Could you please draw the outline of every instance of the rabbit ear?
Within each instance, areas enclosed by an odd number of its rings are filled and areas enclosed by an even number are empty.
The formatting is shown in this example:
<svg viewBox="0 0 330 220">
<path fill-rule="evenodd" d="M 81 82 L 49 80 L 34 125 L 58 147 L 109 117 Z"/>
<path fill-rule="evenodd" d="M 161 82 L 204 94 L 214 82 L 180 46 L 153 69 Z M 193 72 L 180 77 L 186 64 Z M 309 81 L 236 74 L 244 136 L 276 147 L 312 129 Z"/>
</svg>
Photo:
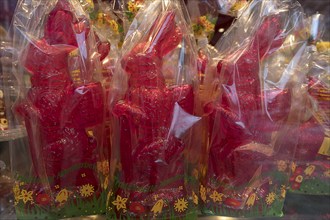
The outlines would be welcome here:
<svg viewBox="0 0 330 220">
<path fill-rule="evenodd" d="M 160 14 L 153 24 L 147 36 L 145 41 L 136 45 L 127 55 L 123 57 L 121 64 L 124 69 L 128 72 L 133 72 L 137 70 L 141 71 L 149 71 L 154 70 L 159 68 L 161 58 L 163 57 L 173 50 L 178 46 L 182 39 L 182 33 L 180 29 L 175 22 L 175 13 L 172 11 L 171 11 Z M 149 65 L 143 65 L 147 63 Z"/>
<path fill-rule="evenodd" d="M 175 19 L 175 14 L 173 11 L 169 11 L 159 16 L 154 23 L 150 31 L 151 36 L 150 37 L 149 47 L 147 51 L 149 53 L 153 51 L 154 50 L 159 57 L 163 57 L 177 47 L 180 42 L 182 39 L 182 34 L 180 28 L 176 26 Z"/>
<path fill-rule="evenodd" d="M 55 8 L 60 10 L 71 11 L 70 9 L 70 5 L 68 1 L 66 0 L 59 0 L 57 3 L 56 7 Z"/>
<path fill-rule="evenodd" d="M 67 44 L 72 45 L 77 47 L 78 43 L 76 37 L 76 35 L 81 33 L 85 31 L 86 37 L 89 33 L 90 27 L 86 19 L 78 19 L 74 12 L 70 8 L 70 3 L 66 0 L 59 0 L 54 8 L 49 15 L 45 27 L 45 32 L 44 37 L 49 44 Z"/>
<path fill-rule="evenodd" d="M 279 48 L 283 43 L 285 39 L 285 36 L 282 36 L 281 24 L 280 17 L 279 15 L 274 15 L 265 18 L 260 27 L 257 31 L 253 42 L 253 47 L 259 51 L 259 54 L 260 58 L 264 57 L 265 55 L 270 54 Z"/>
<path fill-rule="evenodd" d="M 72 45 L 77 46 L 75 35 L 73 28 L 73 22 L 74 18 L 72 14 L 73 13 L 68 10 L 68 5 L 63 2 L 64 1 L 59 1 L 52 12 L 49 15 L 47 22 L 45 26 L 45 38 L 49 44 L 68 44 Z"/>
</svg>

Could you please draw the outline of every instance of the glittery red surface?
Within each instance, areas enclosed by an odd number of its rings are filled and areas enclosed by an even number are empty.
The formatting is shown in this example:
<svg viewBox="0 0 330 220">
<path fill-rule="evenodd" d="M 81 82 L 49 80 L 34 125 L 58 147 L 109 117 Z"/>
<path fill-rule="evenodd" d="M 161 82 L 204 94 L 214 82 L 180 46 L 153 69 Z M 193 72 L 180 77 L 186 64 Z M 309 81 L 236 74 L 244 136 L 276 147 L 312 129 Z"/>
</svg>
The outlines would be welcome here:
<svg viewBox="0 0 330 220">
<path fill-rule="evenodd" d="M 32 87 L 28 91 L 27 96 L 16 107 L 17 112 L 24 117 L 29 138 L 30 150 L 35 174 L 40 177 L 49 177 L 51 189 L 57 184 L 60 188 L 72 188 L 87 184 L 93 185 L 95 190 L 99 187 L 96 175 L 91 168 L 76 168 L 64 176 L 59 173 L 77 164 L 96 164 L 97 156 L 97 139 L 86 132 L 103 122 L 104 107 L 103 98 L 103 89 L 100 83 L 92 82 L 85 84 L 74 84 L 69 73 L 68 65 L 69 53 L 77 48 L 81 43 L 88 44 L 89 27 L 85 23 L 81 23 L 75 19 L 73 14 L 70 10 L 70 5 L 65 1 L 60 0 L 48 16 L 45 26 L 44 38 L 30 43 L 24 50 L 22 60 L 23 64 L 30 74 Z M 100 46 L 103 54 L 110 52 L 106 47 Z M 84 36 L 78 39 L 76 35 Z"/>
<path fill-rule="evenodd" d="M 212 132 L 212 141 L 210 149 L 209 174 L 233 187 L 234 186 L 238 187 L 248 183 L 251 179 L 260 165 L 266 168 L 266 161 L 269 157 L 263 151 L 266 145 L 272 145 L 272 133 L 277 131 L 283 119 L 287 118 L 290 107 L 291 100 L 290 91 L 283 89 L 263 90 L 261 86 L 261 78 L 259 75 L 260 62 L 268 55 L 280 47 L 283 42 L 283 36 L 281 36 L 281 28 L 279 17 L 275 16 L 271 16 L 266 18 L 253 36 L 248 46 L 243 51 L 239 50 L 227 56 L 218 66 L 218 73 L 220 74 L 222 95 L 217 103 L 214 107 L 214 111 L 211 117 L 211 124 L 216 123 Z M 244 145 L 250 148 L 243 150 Z M 209 112 L 210 106 L 206 106 Z"/>
<path fill-rule="evenodd" d="M 311 100 L 317 103 L 318 109 L 313 115 L 308 121 L 302 123 L 299 128 L 295 129 L 291 131 L 293 135 L 298 135 L 298 143 L 294 158 L 297 162 L 302 164 L 319 159 L 320 162 L 322 159 L 317 157 L 320 156 L 318 152 L 321 146 L 326 135 L 325 130 L 330 126 L 329 116 L 326 111 L 329 111 L 329 102 L 326 97 L 330 95 L 330 90 L 325 83 L 318 79 L 317 75 L 315 76 L 310 76 L 308 79 L 308 89 Z M 326 155 L 323 159 L 327 160 L 326 159 Z"/>
<path fill-rule="evenodd" d="M 323 127 L 319 124 L 313 116 L 310 120 L 302 124 L 299 128 L 292 131 L 294 134 L 298 134 L 299 141 L 297 147 L 295 154 L 295 159 L 299 161 L 311 161 L 315 160 L 318 154 L 318 152 L 321 146 L 324 139 L 324 132 Z"/>
<path fill-rule="evenodd" d="M 119 101 L 115 106 L 113 111 L 120 121 L 120 151 L 122 170 L 122 181 L 141 188 L 151 187 L 161 183 L 177 175 L 182 175 L 184 170 L 183 151 L 185 147 L 181 137 L 184 132 L 184 127 L 190 123 L 190 118 L 193 108 L 193 93 L 192 86 L 187 84 L 186 85 L 167 87 L 162 71 L 163 58 L 177 47 L 182 38 L 181 30 L 176 26 L 175 19 L 175 14 L 172 12 L 168 12 L 156 19 L 145 41 L 137 43 L 135 47 L 122 58 L 121 63 L 122 67 L 129 76 L 128 84 L 129 86 L 124 99 Z M 179 186 L 183 186 L 183 180 L 181 177 L 180 180 L 164 187 L 158 187 L 157 195 L 168 198 L 170 203 L 175 196 L 179 196 L 178 192 L 172 191 Z M 131 201 L 147 201 L 149 197 L 151 203 L 153 192 L 144 193 L 136 191 L 131 193 L 130 197 Z M 183 115 L 177 124 L 173 125 L 176 120 L 179 120 L 174 118 Z"/>
</svg>

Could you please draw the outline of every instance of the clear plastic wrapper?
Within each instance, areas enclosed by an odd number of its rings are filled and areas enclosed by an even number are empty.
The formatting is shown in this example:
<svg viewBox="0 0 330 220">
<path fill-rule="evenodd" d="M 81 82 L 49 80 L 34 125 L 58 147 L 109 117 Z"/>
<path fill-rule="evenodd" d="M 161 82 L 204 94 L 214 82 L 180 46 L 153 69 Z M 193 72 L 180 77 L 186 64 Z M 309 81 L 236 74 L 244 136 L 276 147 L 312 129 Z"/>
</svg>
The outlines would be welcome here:
<svg viewBox="0 0 330 220">
<path fill-rule="evenodd" d="M 86 13 L 92 13 L 95 9 L 95 7 L 94 0 L 78 0 L 81 5 L 83 9 Z"/>
<path fill-rule="evenodd" d="M 108 39 L 111 43 L 111 51 L 118 53 L 118 51 L 123 41 L 124 36 L 123 29 L 123 24 L 121 23 L 121 19 L 114 13 L 113 4 L 112 6 L 113 3 L 109 1 L 104 1 L 98 0 L 94 5 L 93 9 L 89 14 L 93 24 L 97 31 L 99 36 L 103 36 L 101 37 L 104 38 Z M 111 58 L 114 56 L 110 56 Z"/>
<path fill-rule="evenodd" d="M 194 99 L 192 79 L 197 73 L 196 54 L 193 36 L 190 32 L 183 13 L 181 1 L 165 1 L 157 0 L 140 10 L 135 18 L 136 26 L 132 25 L 122 47 L 122 54 L 113 81 L 114 98 L 113 111 L 118 129 L 113 138 L 113 147 L 111 168 L 115 168 L 113 181 L 111 182 L 112 190 L 109 194 L 107 205 L 108 219 L 119 218 L 147 219 L 151 218 L 170 219 L 182 217 L 190 219 L 196 218 L 197 190 L 193 193 L 192 189 L 197 183 L 189 177 L 189 159 L 186 155 L 190 148 L 189 137 L 191 128 L 200 118 L 193 116 Z"/>
<path fill-rule="evenodd" d="M 288 131 L 297 127 L 302 110 L 297 108 L 300 84 L 304 77 L 298 68 L 306 46 L 307 37 L 304 33 L 304 15 L 300 4 L 295 1 L 283 1 L 277 0 L 263 1 L 257 0 L 250 3 L 235 23 L 224 35 L 216 46 L 220 54 L 220 61 L 217 66 L 217 72 L 219 76 L 218 97 L 215 102 L 211 102 L 205 105 L 206 112 L 210 112 L 210 136 L 208 167 L 205 183 L 200 186 L 200 197 L 204 205 L 203 209 L 204 213 L 228 216 L 252 217 L 267 216 L 282 216 L 282 209 L 290 171 L 289 167 L 297 142 L 297 135 L 292 137 L 292 145 L 287 149 L 284 138 Z"/>
<path fill-rule="evenodd" d="M 329 162 L 330 156 L 330 103 L 330 80 L 329 82 L 330 70 L 329 68 L 330 60 L 329 42 L 320 42 L 316 44 L 322 36 L 323 28 L 323 15 L 316 14 L 309 18 L 310 28 L 309 27 L 310 36 L 309 41 L 310 45 L 306 48 L 303 68 L 307 69 L 306 79 L 302 88 L 301 93 L 304 98 L 302 104 L 305 110 L 305 113 L 301 120 L 301 125 L 297 128 L 290 131 L 288 136 L 294 136 L 298 135 L 298 144 L 292 165 L 292 173 L 290 179 L 290 186 L 291 192 L 303 194 L 322 195 L 330 195 L 330 166 Z M 289 146 L 292 141 L 287 141 Z"/>
<path fill-rule="evenodd" d="M 97 166 L 99 170 L 105 170 L 101 174 L 102 187 L 107 187 L 109 182 L 110 175 L 109 162 L 111 155 L 111 136 L 113 133 L 111 116 L 110 107 L 111 83 L 120 51 L 124 36 L 122 24 L 117 16 L 113 12 L 112 3 L 109 1 L 94 1 L 93 4 L 86 0 L 80 2 L 84 7 L 85 11 L 89 12 L 90 19 L 97 37 L 98 44 L 97 45 L 98 51 L 102 54 L 101 59 L 102 84 L 104 84 L 106 105 L 105 106 L 105 112 L 104 127 L 102 159 L 100 161 Z"/>
<path fill-rule="evenodd" d="M 12 41 L 9 36 L 7 32 L 4 32 L 3 36 L 0 36 L 0 141 L 8 141 L 12 140 L 26 136 L 26 132 L 24 126 L 15 124 L 13 118 L 13 113 L 11 109 L 13 104 L 17 98 L 18 94 L 17 81 L 15 77 L 12 73 L 13 53 L 14 49 L 12 45 Z"/>
<path fill-rule="evenodd" d="M 188 155 L 191 161 L 195 161 L 196 165 L 191 167 L 192 169 L 193 176 L 198 179 L 199 184 L 196 187 L 195 191 L 199 192 L 200 184 L 205 185 L 205 174 L 208 157 L 207 155 L 210 139 L 209 131 L 212 126 L 210 126 L 209 113 L 205 111 L 204 106 L 211 102 L 214 102 L 218 95 L 218 83 L 219 83 L 217 71 L 217 65 L 219 61 L 219 53 L 214 47 L 209 44 L 209 40 L 212 38 L 214 30 L 214 24 L 218 16 L 216 11 L 215 2 L 211 1 L 187 1 L 187 5 L 188 11 L 191 17 L 192 27 L 197 44 L 198 51 L 197 54 L 197 77 L 194 82 L 195 99 L 194 112 L 195 115 L 201 117 L 201 121 L 200 119 L 193 128 L 192 143 L 194 143 L 194 147 L 190 151 Z"/>
<path fill-rule="evenodd" d="M 122 26 L 123 32 L 124 37 L 130 28 L 130 26 L 132 23 L 139 10 L 144 8 L 146 6 L 151 2 L 154 0 L 113 0 L 111 4 L 112 4 L 112 8 L 114 12 L 118 17 Z"/>
<path fill-rule="evenodd" d="M 245 7 L 247 6 L 250 0 L 216 0 L 216 1 L 218 5 L 218 9 L 220 13 L 235 16 L 239 16 L 239 14 L 243 12 Z"/>
<path fill-rule="evenodd" d="M 73 0 L 32 1 L 22 0 L 18 2 L 13 21 L 14 47 L 17 51 L 14 66 L 18 67 L 15 73 L 20 91 L 19 98 L 14 107 L 17 116 L 25 124 L 28 136 L 28 144 L 13 148 L 14 167 L 16 182 L 13 189 L 15 198 L 16 212 L 19 219 L 49 218 L 54 219 L 101 213 L 105 213 L 106 194 L 98 177 L 106 171 L 107 166 L 101 166 L 103 157 L 100 153 L 102 148 L 105 107 L 104 101 L 105 96 L 102 84 L 101 62 L 107 55 L 111 46 L 106 42 L 102 42 L 95 32 L 85 11 L 80 2 Z M 24 162 L 18 167 L 19 153 L 26 152 Z"/>
<path fill-rule="evenodd" d="M 11 53 L 9 52 L 12 48 L 12 41 L 5 30 L 2 34 L 0 29 L 0 215 L 4 220 L 12 217 L 15 213 L 13 194 L 12 189 L 14 184 L 14 180 L 10 171 L 11 159 L 10 154 L 13 141 L 26 136 L 26 132 L 24 126 L 15 126 L 12 120 L 14 118 L 10 108 L 17 97 L 17 92 L 16 81 L 11 69 L 12 64 Z"/>
<path fill-rule="evenodd" d="M 5 162 L 1 160 L 0 161 L 0 210 L 0 214 L 2 218 L 5 218 L 11 215 L 13 215 L 14 212 L 13 199 L 12 189 L 13 185 L 13 179 L 11 174 L 9 168 L 7 168 Z M 5 148 L 2 144 L 1 148 L 2 147 L 1 151 Z M 4 152 L 0 152 L 2 157 Z"/>
<path fill-rule="evenodd" d="M 211 45 L 215 45 L 223 34 L 232 24 L 234 20 L 238 15 L 241 10 L 247 5 L 248 1 L 230 1 L 206 0 L 202 1 L 196 0 L 188 0 L 190 1 L 185 1 L 188 9 L 189 14 L 191 18 L 192 26 L 196 39 L 200 40 L 206 37 Z M 228 9 L 232 7 L 232 11 Z"/>
<path fill-rule="evenodd" d="M 193 1 L 187 1 L 187 7 L 189 14 L 191 18 L 192 26 L 196 39 L 201 39 L 206 38 L 209 40 L 211 40 L 214 34 L 215 24 L 217 20 L 218 14 L 215 3 L 211 1 L 210 2 L 206 1 L 206 2 L 195 0 L 191 0 Z"/>
<path fill-rule="evenodd" d="M 207 44 L 199 44 L 197 64 L 198 74 L 194 84 L 195 94 L 195 103 L 194 114 L 202 118 L 199 120 L 193 128 L 192 142 L 194 147 L 190 149 L 189 156 L 191 161 L 195 161 L 195 165 L 191 167 L 193 176 L 198 179 L 198 184 L 196 184 L 197 190 L 194 191 L 200 192 L 201 187 L 206 185 L 206 173 L 208 161 L 208 153 L 210 141 L 210 134 L 214 121 L 210 119 L 209 113 L 213 110 L 208 108 L 209 104 L 215 101 L 219 94 L 218 92 L 219 80 L 217 72 L 217 65 L 219 61 L 218 57 L 219 55 L 218 51 L 212 46 L 206 43 Z M 203 204 L 203 199 L 199 195 L 198 199 L 201 207 Z M 208 42 L 205 38 L 203 42 Z"/>
<path fill-rule="evenodd" d="M 8 75 L 3 73 L 8 71 L 8 66 L 10 66 L 10 59 L 7 59 L 7 58 L 2 50 L 5 46 L 5 42 L 0 42 L 0 136 L 5 136 L 3 131 L 8 130 L 9 125 L 8 124 L 7 113 L 6 108 L 6 101 L 5 92 L 7 92 L 5 88 L 6 84 L 5 80 L 9 80 L 6 76 Z M 2 137 L 0 138 L 1 140 L 2 138 Z"/>
</svg>

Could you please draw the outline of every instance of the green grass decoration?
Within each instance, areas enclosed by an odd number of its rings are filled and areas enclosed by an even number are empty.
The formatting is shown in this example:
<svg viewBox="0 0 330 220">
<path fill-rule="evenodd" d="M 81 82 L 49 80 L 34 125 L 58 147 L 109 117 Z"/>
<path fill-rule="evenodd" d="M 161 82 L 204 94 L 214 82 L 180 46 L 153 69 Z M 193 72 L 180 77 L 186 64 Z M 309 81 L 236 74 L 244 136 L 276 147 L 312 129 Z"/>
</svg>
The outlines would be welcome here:
<svg viewBox="0 0 330 220">
<path fill-rule="evenodd" d="M 99 196 L 94 195 L 89 201 L 85 199 L 79 198 L 74 199 L 76 200 L 68 200 L 60 209 L 50 206 L 44 207 L 34 204 L 27 208 L 23 202 L 19 202 L 16 206 L 16 215 L 19 220 L 43 219 L 55 219 L 75 217 L 85 216 L 88 215 L 105 214 L 106 206 L 106 200 L 107 192 L 103 191 Z"/>
<path fill-rule="evenodd" d="M 289 176 L 287 172 L 283 172 L 275 170 L 267 173 L 267 177 L 274 182 L 268 186 L 270 186 L 267 196 L 265 195 L 255 200 L 254 204 L 250 207 L 245 206 L 240 208 L 232 208 L 224 204 L 224 198 L 221 202 L 213 202 L 210 197 L 210 193 L 214 190 L 210 190 L 207 194 L 207 198 L 206 203 L 201 204 L 201 210 L 204 215 L 211 216 L 217 216 L 240 217 L 252 218 L 255 217 L 279 217 L 284 215 L 282 211 L 284 204 L 284 199 L 282 196 L 282 190 L 287 188 L 287 184 L 289 180 Z M 266 198 L 270 193 L 274 193 L 275 196 L 273 201 L 272 201 L 267 204 Z M 218 182 L 215 180 L 210 180 L 214 186 L 223 186 L 222 182 Z M 231 189 L 239 192 L 244 191 L 244 187 L 239 189 L 235 188 Z M 229 190 L 229 185 L 225 187 Z M 228 196 L 224 195 L 225 199 Z"/>
</svg>

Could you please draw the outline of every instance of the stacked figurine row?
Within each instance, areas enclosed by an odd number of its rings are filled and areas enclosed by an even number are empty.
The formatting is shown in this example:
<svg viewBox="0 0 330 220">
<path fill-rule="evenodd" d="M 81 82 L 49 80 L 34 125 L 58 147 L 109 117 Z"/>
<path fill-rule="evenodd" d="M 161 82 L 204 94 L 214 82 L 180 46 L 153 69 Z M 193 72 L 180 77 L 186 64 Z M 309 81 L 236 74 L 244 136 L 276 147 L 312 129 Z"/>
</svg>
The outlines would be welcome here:
<svg viewBox="0 0 330 220">
<path fill-rule="evenodd" d="M 61 0 L 41 1 L 19 0 L 13 22 L 15 57 L 13 69 L 18 82 L 19 96 L 12 110 L 17 120 L 9 122 L 9 129 L 24 123 L 28 136 L 28 143 L 18 149 L 26 152 L 28 170 L 17 170 L 14 191 L 16 210 L 19 219 L 54 219 L 106 213 L 108 219 L 196 219 L 199 214 L 246 217 L 281 216 L 287 189 L 298 193 L 329 194 L 330 164 L 329 102 L 330 98 L 329 67 L 329 44 L 320 41 L 322 30 L 322 15 L 307 18 L 296 0 L 242 1 L 203 1 L 157 0 L 123 1 Z M 237 17 L 227 31 L 219 27 L 219 11 L 227 16 Z M 222 36 L 213 47 L 209 42 L 217 38 L 220 32 Z"/>
</svg>

